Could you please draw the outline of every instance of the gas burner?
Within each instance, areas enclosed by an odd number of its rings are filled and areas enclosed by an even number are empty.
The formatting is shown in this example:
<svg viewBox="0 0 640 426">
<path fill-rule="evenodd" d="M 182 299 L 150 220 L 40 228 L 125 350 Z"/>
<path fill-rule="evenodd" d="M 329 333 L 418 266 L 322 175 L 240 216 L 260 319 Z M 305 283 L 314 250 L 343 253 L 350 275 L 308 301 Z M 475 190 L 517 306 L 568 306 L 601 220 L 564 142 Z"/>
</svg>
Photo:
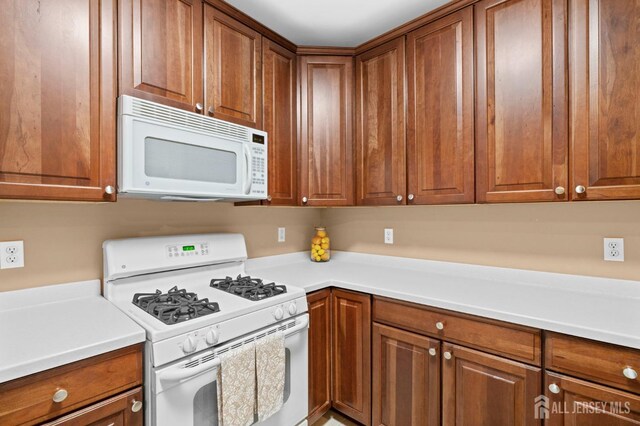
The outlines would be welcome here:
<svg viewBox="0 0 640 426">
<path fill-rule="evenodd" d="M 132 303 L 161 321 L 166 324 L 175 324 L 195 318 L 211 314 L 220 311 L 218 303 L 214 302 L 209 302 L 208 298 L 202 299 L 198 299 L 197 294 L 192 292 L 188 292 L 184 289 L 179 289 L 175 286 L 166 293 L 162 293 L 159 289 L 154 293 L 135 293 Z"/>
<path fill-rule="evenodd" d="M 277 285 L 274 283 L 264 284 L 262 279 L 252 278 L 248 276 L 243 277 L 239 274 L 236 279 L 229 277 L 222 279 L 211 279 L 210 286 L 241 297 L 249 300 L 256 301 L 262 300 L 271 297 L 286 293 L 287 291 L 285 285 Z"/>
</svg>

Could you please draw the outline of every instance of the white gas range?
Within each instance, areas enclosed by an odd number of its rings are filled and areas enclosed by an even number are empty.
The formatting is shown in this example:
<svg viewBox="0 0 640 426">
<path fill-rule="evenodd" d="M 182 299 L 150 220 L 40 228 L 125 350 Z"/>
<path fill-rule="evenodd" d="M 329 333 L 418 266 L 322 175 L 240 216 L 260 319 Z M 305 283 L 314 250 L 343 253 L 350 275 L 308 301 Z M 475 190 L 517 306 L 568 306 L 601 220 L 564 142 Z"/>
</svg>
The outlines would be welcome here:
<svg viewBox="0 0 640 426">
<path fill-rule="evenodd" d="M 106 241 L 103 245 L 104 255 L 104 296 L 146 330 L 145 373 L 146 425 L 177 425 L 213 426 L 218 424 L 216 378 L 220 360 L 218 356 L 245 341 L 259 339 L 280 329 L 285 335 L 285 351 L 286 357 L 284 406 L 260 425 L 295 425 L 306 419 L 308 403 L 307 375 L 308 367 L 308 317 L 305 290 L 246 277 L 244 267 L 247 256 L 244 238 L 241 234 L 203 234 L 165 237 L 138 238 Z"/>
</svg>

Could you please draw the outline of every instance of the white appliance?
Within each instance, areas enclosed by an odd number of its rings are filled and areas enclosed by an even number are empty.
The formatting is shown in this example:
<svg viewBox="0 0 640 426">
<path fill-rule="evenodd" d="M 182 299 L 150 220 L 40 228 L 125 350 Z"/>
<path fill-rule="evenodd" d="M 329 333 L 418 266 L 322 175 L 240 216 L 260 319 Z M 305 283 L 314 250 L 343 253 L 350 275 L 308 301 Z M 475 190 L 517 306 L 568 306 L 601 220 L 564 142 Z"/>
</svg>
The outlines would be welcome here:
<svg viewBox="0 0 640 426">
<path fill-rule="evenodd" d="M 218 424 L 216 379 L 221 353 L 248 340 L 262 338 L 276 330 L 282 330 L 285 335 L 285 378 L 284 405 L 277 413 L 260 424 L 266 426 L 292 426 L 304 421 L 308 408 L 308 317 L 305 290 L 246 278 L 244 266 L 247 258 L 244 237 L 239 234 L 204 234 L 166 237 L 139 238 L 107 241 L 103 244 L 104 258 L 104 296 L 144 328 L 147 334 L 145 353 L 145 424 L 157 426 L 192 425 L 197 426 L 214 426 Z M 172 295 L 193 301 L 200 313 L 160 308 L 163 296 Z M 243 276 L 240 287 L 234 287 L 233 280 L 239 275 Z"/>
<path fill-rule="evenodd" d="M 118 191 L 121 196 L 179 201 L 240 201 L 265 199 L 267 195 L 267 136 L 266 132 L 129 96 L 123 95 L 118 98 Z"/>
</svg>

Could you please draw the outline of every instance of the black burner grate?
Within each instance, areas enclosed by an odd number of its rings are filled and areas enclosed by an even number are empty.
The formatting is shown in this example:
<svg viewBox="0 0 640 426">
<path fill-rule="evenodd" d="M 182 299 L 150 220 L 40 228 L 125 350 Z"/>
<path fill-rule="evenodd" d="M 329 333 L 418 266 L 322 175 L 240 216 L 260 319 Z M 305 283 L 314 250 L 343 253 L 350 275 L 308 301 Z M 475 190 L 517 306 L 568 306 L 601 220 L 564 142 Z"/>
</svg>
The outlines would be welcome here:
<svg viewBox="0 0 640 426">
<path fill-rule="evenodd" d="M 257 301 L 282 294 L 286 293 L 286 287 L 283 285 L 277 285 L 274 283 L 265 284 L 261 279 L 238 275 L 235 279 L 228 277 L 221 279 L 212 279 L 210 285 L 211 287 L 219 289 L 229 293 L 234 294 L 252 301 Z"/>
<path fill-rule="evenodd" d="M 134 295 L 132 303 L 161 321 L 166 324 L 175 324 L 221 311 L 217 302 L 211 302 L 207 299 L 198 299 L 197 294 L 192 292 L 188 292 L 184 289 L 179 289 L 175 286 L 166 293 L 162 293 L 159 289 L 154 293 L 138 293 Z"/>
</svg>

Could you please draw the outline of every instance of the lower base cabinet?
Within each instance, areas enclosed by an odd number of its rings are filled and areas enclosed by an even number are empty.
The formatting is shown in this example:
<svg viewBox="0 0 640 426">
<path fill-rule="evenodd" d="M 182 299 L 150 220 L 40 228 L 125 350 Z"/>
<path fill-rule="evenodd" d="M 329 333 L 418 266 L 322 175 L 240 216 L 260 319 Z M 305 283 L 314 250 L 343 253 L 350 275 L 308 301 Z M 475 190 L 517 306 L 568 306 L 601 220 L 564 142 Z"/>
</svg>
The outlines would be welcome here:
<svg viewBox="0 0 640 426">
<path fill-rule="evenodd" d="M 308 423 L 312 424 L 331 408 L 331 289 L 326 289 L 309 294 L 307 298 L 310 321 L 309 330 L 309 371 L 308 376 L 309 382 Z"/>
</svg>

